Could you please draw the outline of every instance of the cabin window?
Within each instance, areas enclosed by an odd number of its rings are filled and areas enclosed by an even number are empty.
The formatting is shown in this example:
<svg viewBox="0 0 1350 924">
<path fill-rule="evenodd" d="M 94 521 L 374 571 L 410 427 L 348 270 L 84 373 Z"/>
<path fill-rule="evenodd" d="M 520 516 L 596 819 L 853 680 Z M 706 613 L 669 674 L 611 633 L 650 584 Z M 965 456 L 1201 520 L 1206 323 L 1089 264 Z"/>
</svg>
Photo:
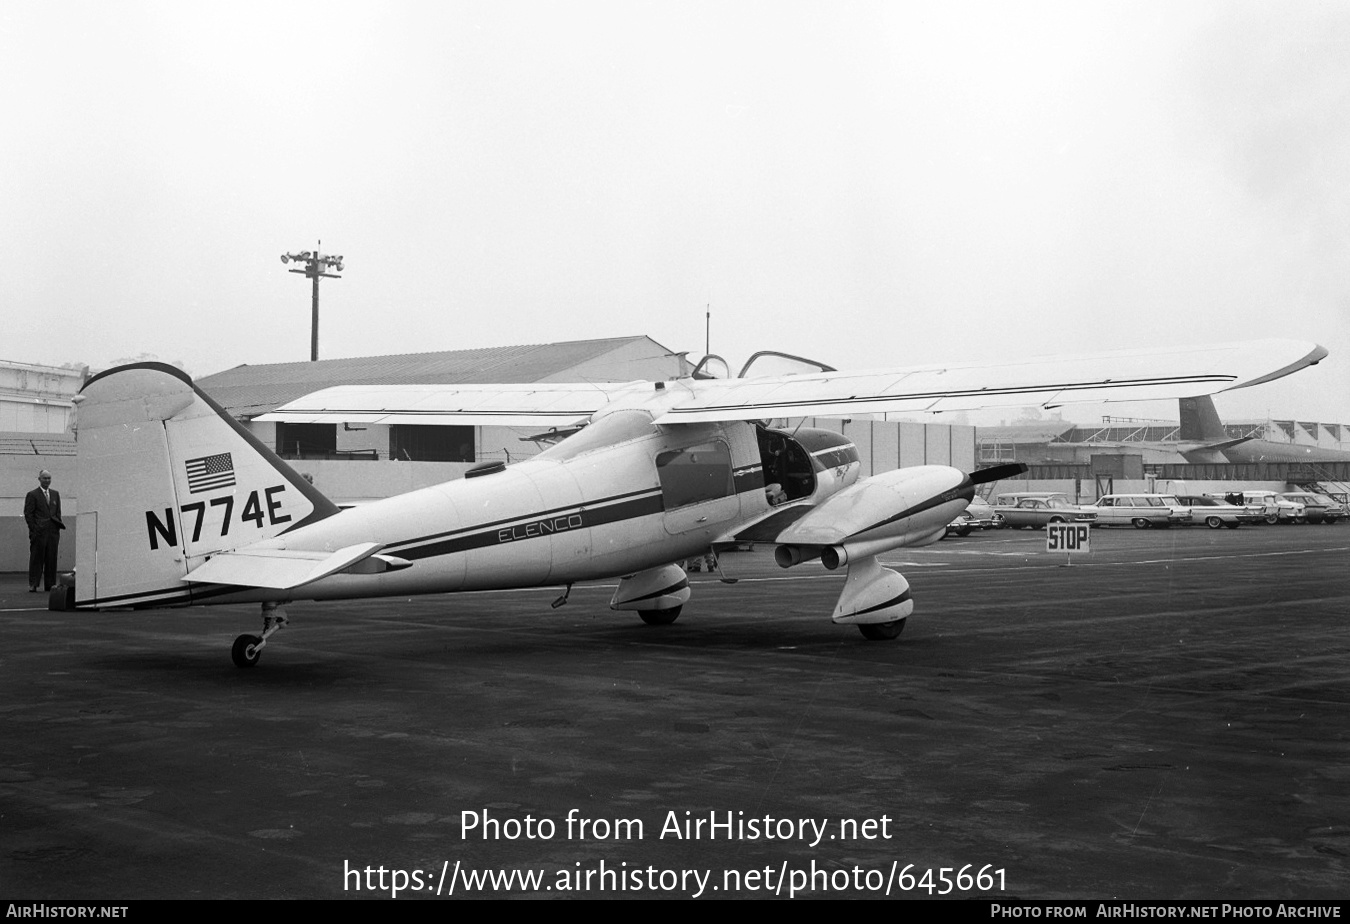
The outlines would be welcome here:
<svg viewBox="0 0 1350 924">
<path fill-rule="evenodd" d="M 475 462 L 475 430 L 474 426 L 454 425 L 404 425 L 396 424 L 389 427 L 389 459 L 399 461 Z"/>
<path fill-rule="evenodd" d="M 725 442 L 713 441 L 681 449 L 658 453 L 656 462 L 665 508 L 670 509 L 734 495 L 730 450 Z"/>
</svg>

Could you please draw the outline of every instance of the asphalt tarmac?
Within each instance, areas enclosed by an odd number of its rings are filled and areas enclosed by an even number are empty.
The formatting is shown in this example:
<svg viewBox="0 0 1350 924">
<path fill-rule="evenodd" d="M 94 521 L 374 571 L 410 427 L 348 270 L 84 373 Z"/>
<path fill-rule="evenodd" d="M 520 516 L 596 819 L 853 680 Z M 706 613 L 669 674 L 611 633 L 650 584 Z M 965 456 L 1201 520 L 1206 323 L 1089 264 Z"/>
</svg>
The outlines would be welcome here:
<svg viewBox="0 0 1350 924">
<path fill-rule="evenodd" d="M 694 596 L 675 625 L 653 628 L 607 608 L 611 587 L 577 587 L 564 608 L 549 608 L 557 589 L 295 606 L 253 670 L 235 669 L 228 651 L 235 635 L 260 628 L 252 606 L 98 614 L 48 612 L 19 575 L 0 576 L 0 895 L 26 899 L 269 898 L 561 896 L 861 896 L 1179 899 L 1325 899 L 1350 897 L 1350 525 L 1149 531 L 1094 530 L 1092 553 L 1072 560 L 1046 553 L 1041 532 L 993 532 L 882 556 L 910 578 L 917 609 L 900 640 L 874 643 L 828 619 L 843 579 L 812 563 L 784 572 L 766 561 L 727 556 L 735 586 L 693 573 Z"/>
</svg>

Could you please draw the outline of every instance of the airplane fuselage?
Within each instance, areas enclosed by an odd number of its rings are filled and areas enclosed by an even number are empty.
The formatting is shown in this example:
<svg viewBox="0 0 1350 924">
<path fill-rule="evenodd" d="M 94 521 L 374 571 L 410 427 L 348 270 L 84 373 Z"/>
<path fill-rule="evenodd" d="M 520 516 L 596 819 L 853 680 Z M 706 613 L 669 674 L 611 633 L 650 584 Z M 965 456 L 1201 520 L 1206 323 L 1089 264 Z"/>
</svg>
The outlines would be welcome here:
<svg viewBox="0 0 1350 924">
<path fill-rule="evenodd" d="M 703 553 L 718 537 L 790 505 L 815 503 L 858 480 L 861 467 L 856 449 L 846 437 L 831 431 L 798 431 L 794 439 L 741 422 L 673 427 L 655 426 L 646 410 L 622 410 L 602 417 L 584 430 L 535 457 L 488 475 L 457 480 L 350 509 L 261 543 L 257 547 L 306 552 L 330 552 L 380 536 L 386 539 L 381 553 L 413 562 L 413 567 L 375 574 L 337 574 L 287 592 L 252 590 L 216 596 L 218 602 L 340 598 L 567 585 L 633 573 Z M 762 446 L 766 434 L 796 455 L 794 471 L 765 474 L 765 467 L 786 464 Z M 766 477 L 795 481 L 781 493 L 797 495 L 776 509 L 766 492 Z"/>
</svg>

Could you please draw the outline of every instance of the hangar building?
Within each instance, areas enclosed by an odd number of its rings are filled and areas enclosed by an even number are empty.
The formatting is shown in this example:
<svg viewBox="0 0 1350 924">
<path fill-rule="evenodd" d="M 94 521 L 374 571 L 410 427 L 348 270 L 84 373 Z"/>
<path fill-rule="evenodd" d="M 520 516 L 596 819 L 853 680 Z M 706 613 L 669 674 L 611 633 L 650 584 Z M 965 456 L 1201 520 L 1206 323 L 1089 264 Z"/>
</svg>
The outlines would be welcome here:
<svg viewBox="0 0 1350 924">
<path fill-rule="evenodd" d="M 199 387 L 297 469 L 311 475 L 317 488 L 341 504 L 360 503 L 450 480 L 479 463 L 493 461 L 514 462 L 538 453 L 544 446 L 528 437 L 539 435 L 536 428 L 437 425 L 297 424 L 259 422 L 254 419 L 294 399 L 332 385 L 662 381 L 688 375 L 693 370 L 684 353 L 674 352 L 645 336 L 511 346 L 471 350 L 241 366 L 195 380 Z M 971 470 L 976 462 L 974 428 L 926 424 L 812 420 L 806 424 L 844 431 L 858 444 L 866 472 L 937 462 Z"/>
</svg>

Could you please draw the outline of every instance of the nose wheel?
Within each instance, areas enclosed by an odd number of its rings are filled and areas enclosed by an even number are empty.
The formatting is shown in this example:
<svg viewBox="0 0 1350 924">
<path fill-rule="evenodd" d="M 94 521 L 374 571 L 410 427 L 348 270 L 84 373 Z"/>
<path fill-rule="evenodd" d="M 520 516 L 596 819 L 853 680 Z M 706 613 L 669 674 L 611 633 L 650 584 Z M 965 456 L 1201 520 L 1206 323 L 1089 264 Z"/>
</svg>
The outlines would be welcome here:
<svg viewBox="0 0 1350 924">
<path fill-rule="evenodd" d="M 269 637 L 289 622 L 282 606 L 275 602 L 264 602 L 262 606 L 263 632 L 261 636 L 246 634 L 238 636 L 233 644 L 231 654 L 234 664 L 241 668 L 248 668 L 256 665 Z"/>
</svg>

